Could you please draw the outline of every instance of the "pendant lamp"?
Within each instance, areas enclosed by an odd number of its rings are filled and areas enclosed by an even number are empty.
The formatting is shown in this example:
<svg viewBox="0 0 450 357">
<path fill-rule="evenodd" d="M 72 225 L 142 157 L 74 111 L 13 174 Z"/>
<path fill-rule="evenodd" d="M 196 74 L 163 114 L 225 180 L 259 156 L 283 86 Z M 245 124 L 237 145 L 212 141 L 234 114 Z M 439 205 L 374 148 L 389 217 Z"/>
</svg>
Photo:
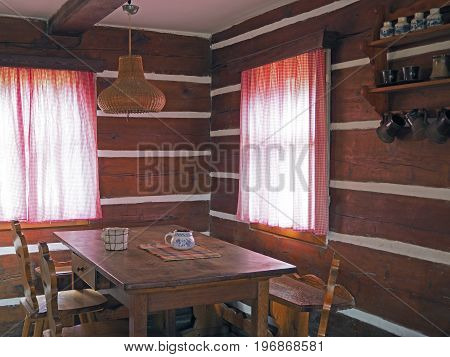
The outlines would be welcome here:
<svg viewBox="0 0 450 357">
<path fill-rule="evenodd" d="M 163 92 L 146 80 L 144 75 L 142 57 L 140 56 L 131 54 L 131 16 L 137 13 L 139 9 L 137 5 L 132 5 L 130 0 L 128 3 L 122 6 L 123 11 L 127 13 L 129 18 L 129 52 L 127 56 L 120 56 L 119 61 L 118 78 L 109 87 L 102 91 L 98 97 L 98 104 L 101 110 L 108 114 L 126 114 L 137 113 L 160 112 L 163 108 L 166 102 Z"/>
</svg>

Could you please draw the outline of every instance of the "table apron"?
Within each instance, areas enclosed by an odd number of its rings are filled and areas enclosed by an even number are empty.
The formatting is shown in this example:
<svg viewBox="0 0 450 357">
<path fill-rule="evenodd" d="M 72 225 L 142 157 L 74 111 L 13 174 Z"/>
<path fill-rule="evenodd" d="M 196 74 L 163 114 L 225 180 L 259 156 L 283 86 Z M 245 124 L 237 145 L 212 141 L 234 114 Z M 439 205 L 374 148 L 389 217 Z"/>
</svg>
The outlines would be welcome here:
<svg viewBox="0 0 450 357">
<path fill-rule="evenodd" d="M 207 284 L 200 284 L 193 286 L 182 286 L 173 288 L 155 289 L 148 289 L 136 291 L 126 291 L 121 287 L 117 287 L 110 289 L 101 290 L 101 292 L 109 294 L 127 307 L 130 305 L 130 299 L 135 295 L 146 295 L 148 303 L 148 313 L 153 312 L 202 305 L 219 303 L 247 299 L 253 299 L 257 298 L 258 290 L 258 283 L 261 279 L 241 279 L 233 281 L 218 282 Z"/>
</svg>

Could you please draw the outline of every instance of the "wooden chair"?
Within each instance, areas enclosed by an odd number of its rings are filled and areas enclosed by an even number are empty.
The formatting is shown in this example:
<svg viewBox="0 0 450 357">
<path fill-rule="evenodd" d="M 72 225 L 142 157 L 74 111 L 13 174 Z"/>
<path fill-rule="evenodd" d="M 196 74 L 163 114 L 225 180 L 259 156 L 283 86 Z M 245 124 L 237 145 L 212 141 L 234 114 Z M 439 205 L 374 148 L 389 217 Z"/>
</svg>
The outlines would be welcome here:
<svg viewBox="0 0 450 357">
<path fill-rule="evenodd" d="M 24 298 L 21 298 L 20 303 L 25 312 L 25 317 L 22 332 L 23 337 L 29 336 L 31 325 L 34 324 L 34 329 L 33 336 L 41 336 L 47 320 L 47 309 L 44 295 L 36 295 L 36 290 L 32 275 L 31 265 L 31 261 L 26 240 L 21 230 L 19 222 L 15 221 L 12 224 L 12 236 L 16 253 L 19 259 L 22 272 L 22 279 L 24 291 Z M 93 319 L 93 312 L 102 310 L 108 300 L 101 294 L 89 288 L 84 290 L 76 290 L 62 291 L 58 293 L 58 304 L 62 315 L 66 320 L 74 315 L 81 315 L 80 319 L 84 321 Z"/>
<path fill-rule="evenodd" d="M 327 284 L 315 275 L 308 275 L 300 276 L 296 274 L 272 279 L 270 283 L 270 313 L 276 323 L 278 328 L 278 332 L 277 336 L 308 336 L 309 330 L 309 315 L 310 311 L 321 309 L 321 316 L 318 331 L 318 337 L 324 337 L 327 329 L 330 312 L 332 308 L 335 310 L 346 309 L 354 307 L 354 298 L 344 287 L 336 283 L 340 261 L 334 255 L 333 257 Z"/>
<path fill-rule="evenodd" d="M 55 265 L 50 256 L 48 247 L 46 243 L 39 243 L 39 249 L 41 273 L 47 307 L 48 329 L 44 331 L 44 337 L 51 337 L 61 336 L 66 337 L 125 337 L 129 335 L 128 330 L 128 321 L 124 320 L 97 322 L 91 322 L 71 327 L 63 327 L 61 316 L 60 300 L 58 297 L 58 292 L 56 278 L 56 272 Z"/>
</svg>

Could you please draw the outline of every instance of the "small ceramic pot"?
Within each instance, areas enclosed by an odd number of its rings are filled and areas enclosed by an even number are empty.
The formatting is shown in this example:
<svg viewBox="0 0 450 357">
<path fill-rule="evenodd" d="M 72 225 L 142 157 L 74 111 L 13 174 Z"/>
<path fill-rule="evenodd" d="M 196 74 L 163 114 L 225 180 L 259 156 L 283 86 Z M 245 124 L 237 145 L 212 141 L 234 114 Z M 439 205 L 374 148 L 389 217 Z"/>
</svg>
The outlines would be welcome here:
<svg viewBox="0 0 450 357">
<path fill-rule="evenodd" d="M 385 85 L 392 85 L 396 83 L 397 81 L 397 77 L 398 71 L 396 70 L 389 69 L 387 70 L 383 70 L 382 73 L 382 84 Z"/>
<path fill-rule="evenodd" d="M 430 14 L 427 16 L 426 21 L 426 25 L 428 28 L 431 27 L 438 26 L 443 24 L 443 20 L 442 15 L 439 8 L 433 8 L 431 9 L 430 10 Z"/>
<path fill-rule="evenodd" d="M 409 32 L 410 30 L 410 25 L 407 21 L 407 18 L 405 17 L 399 17 L 398 20 L 397 24 L 395 26 L 395 35 L 402 35 Z"/>
<path fill-rule="evenodd" d="M 450 75 L 450 56 L 445 54 L 441 54 L 443 55 L 439 55 L 433 56 L 433 61 L 432 72 L 430 77 L 431 79 L 448 78 Z"/>
<path fill-rule="evenodd" d="M 424 17 L 424 13 L 422 12 L 417 12 L 419 13 L 415 13 L 415 15 L 414 19 L 411 20 L 411 32 L 416 31 L 424 30 L 426 27 L 426 20 Z"/>
<path fill-rule="evenodd" d="M 419 80 L 420 67 L 418 66 L 406 66 L 401 68 L 401 80 L 406 82 L 410 82 Z"/>
<path fill-rule="evenodd" d="M 393 36 L 394 34 L 394 28 L 391 21 L 387 21 L 385 22 L 384 22 L 383 26 L 380 30 L 380 39 L 381 39 Z"/>
</svg>

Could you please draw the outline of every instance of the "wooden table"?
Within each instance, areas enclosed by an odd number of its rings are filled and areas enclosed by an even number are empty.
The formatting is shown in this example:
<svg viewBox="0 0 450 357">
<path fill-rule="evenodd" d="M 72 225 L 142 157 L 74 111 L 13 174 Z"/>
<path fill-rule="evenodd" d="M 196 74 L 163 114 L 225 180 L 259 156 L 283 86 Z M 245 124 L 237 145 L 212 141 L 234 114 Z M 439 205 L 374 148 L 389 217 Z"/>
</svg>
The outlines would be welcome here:
<svg viewBox="0 0 450 357">
<path fill-rule="evenodd" d="M 75 280 L 78 276 L 94 289 L 104 290 L 129 308 L 129 336 L 147 336 L 147 317 L 149 313 L 199 305 L 203 305 L 247 299 L 252 301 L 252 328 L 254 336 L 266 336 L 267 328 L 269 278 L 295 272 L 295 266 L 280 261 L 196 232 L 194 234 L 197 243 L 213 251 L 221 254 L 220 258 L 177 261 L 167 262 L 149 253 L 138 248 L 139 244 L 155 242 L 162 243 L 165 234 L 181 227 L 175 226 L 153 226 L 149 228 L 135 228 L 130 230 L 128 251 L 106 252 L 101 236 L 101 230 L 94 230 L 55 232 L 56 236 L 72 250 L 72 263 Z"/>
</svg>

